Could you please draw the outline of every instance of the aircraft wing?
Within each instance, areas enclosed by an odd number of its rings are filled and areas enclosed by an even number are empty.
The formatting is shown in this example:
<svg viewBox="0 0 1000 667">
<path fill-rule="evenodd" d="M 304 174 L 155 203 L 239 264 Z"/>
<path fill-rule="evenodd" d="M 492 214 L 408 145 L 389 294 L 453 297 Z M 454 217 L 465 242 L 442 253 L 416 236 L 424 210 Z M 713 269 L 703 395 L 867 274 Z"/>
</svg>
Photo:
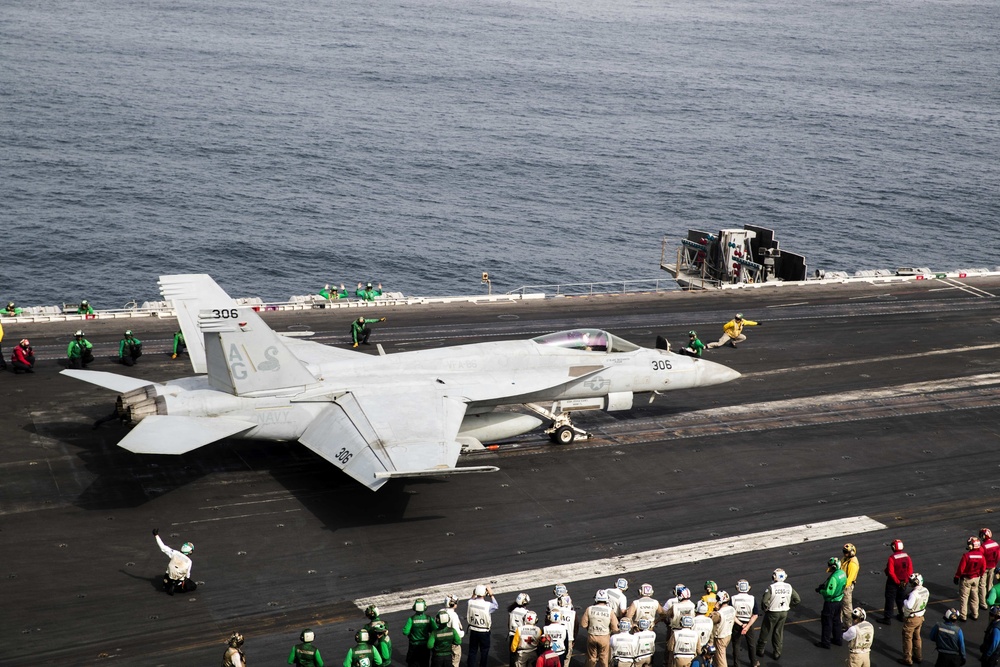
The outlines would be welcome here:
<svg viewBox="0 0 1000 667">
<path fill-rule="evenodd" d="M 139 379 L 107 372 L 72 369 L 64 369 L 59 373 L 67 376 L 120 393 L 125 393 L 143 387 L 157 383 L 151 381 Z"/>
<path fill-rule="evenodd" d="M 338 397 L 323 410 L 299 438 L 300 442 L 372 490 L 376 490 L 392 477 L 418 476 L 463 472 L 487 472 L 497 470 L 492 466 L 455 468 L 461 447 L 456 438 L 466 411 L 465 401 L 446 396 L 434 387 L 410 388 L 395 390 L 364 390 L 352 391 Z"/>
<path fill-rule="evenodd" d="M 349 360 L 356 361 L 358 353 L 348 349 L 332 347 L 318 342 L 289 337 L 279 334 L 283 343 L 293 354 L 297 358 L 304 363 L 312 365 L 318 365 Z"/>
</svg>

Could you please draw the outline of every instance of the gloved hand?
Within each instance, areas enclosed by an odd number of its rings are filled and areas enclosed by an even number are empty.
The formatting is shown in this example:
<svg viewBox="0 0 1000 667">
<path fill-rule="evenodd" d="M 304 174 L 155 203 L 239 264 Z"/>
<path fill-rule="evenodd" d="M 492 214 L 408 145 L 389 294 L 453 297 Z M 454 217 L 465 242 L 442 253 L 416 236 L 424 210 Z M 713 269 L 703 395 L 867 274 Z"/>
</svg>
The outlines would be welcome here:
<svg viewBox="0 0 1000 667">
<path fill-rule="evenodd" d="M 954 577 L 953 582 L 956 586 L 957 585 L 961 582 L 960 581 L 959 577 Z"/>
<path fill-rule="evenodd" d="M 381 322 L 387 321 L 386 320 L 386 318 L 384 317 L 382 317 L 378 320 Z"/>
<path fill-rule="evenodd" d="M 158 536 L 158 528 L 154 528 L 152 531 L 153 537 Z"/>
</svg>

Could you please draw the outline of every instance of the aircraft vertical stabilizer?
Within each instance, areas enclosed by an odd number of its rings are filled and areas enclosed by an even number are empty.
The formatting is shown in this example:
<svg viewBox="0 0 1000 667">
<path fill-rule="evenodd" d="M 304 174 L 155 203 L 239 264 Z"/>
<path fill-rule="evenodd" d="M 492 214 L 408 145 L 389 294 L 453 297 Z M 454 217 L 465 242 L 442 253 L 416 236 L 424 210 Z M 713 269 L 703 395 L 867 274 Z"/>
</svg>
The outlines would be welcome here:
<svg viewBox="0 0 1000 667">
<path fill-rule="evenodd" d="M 207 373 L 206 353 L 199 324 L 199 313 L 203 311 L 231 309 L 236 306 L 235 302 L 208 274 L 182 274 L 159 276 L 159 283 L 162 295 L 173 304 L 188 350 L 194 372 L 200 374 Z"/>
<path fill-rule="evenodd" d="M 199 316 L 199 329 L 203 331 L 209 384 L 215 389 L 236 395 L 245 395 L 284 389 L 305 387 L 317 383 L 317 379 L 299 359 L 295 357 L 275 332 L 268 327 L 252 308 L 245 307 L 204 311 Z"/>
</svg>

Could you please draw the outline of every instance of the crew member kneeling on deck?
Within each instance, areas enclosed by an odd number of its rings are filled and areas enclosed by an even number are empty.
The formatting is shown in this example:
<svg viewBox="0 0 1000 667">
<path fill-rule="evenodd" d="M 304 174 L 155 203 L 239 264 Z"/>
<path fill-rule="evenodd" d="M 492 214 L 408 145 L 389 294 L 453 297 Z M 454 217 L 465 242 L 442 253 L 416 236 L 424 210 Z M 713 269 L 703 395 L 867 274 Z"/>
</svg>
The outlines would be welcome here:
<svg viewBox="0 0 1000 667">
<path fill-rule="evenodd" d="M 384 322 L 386 318 L 365 318 L 363 316 L 352 322 L 351 331 L 353 346 L 355 349 L 360 344 L 369 345 L 368 339 L 371 334 L 371 329 L 366 325 L 371 323 Z"/>
<path fill-rule="evenodd" d="M 22 339 L 12 352 L 11 363 L 15 374 L 26 373 L 33 373 L 33 368 L 35 361 L 33 350 L 28 339 Z"/>
<path fill-rule="evenodd" d="M 142 354 L 142 341 L 133 336 L 132 330 L 125 330 L 123 339 L 120 341 L 119 354 L 119 359 L 121 363 L 127 366 L 133 366 L 138 359 Z"/>
<path fill-rule="evenodd" d="M 94 357 L 92 351 L 93 346 L 84 336 L 83 330 L 77 330 L 74 335 L 74 339 L 70 343 L 67 349 L 67 353 L 70 367 L 74 369 L 84 368 L 90 363 L 94 361 Z"/>
<path fill-rule="evenodd" d="M 190 575 L 192 567 L 192 560 L 189 555 L 193 552 L 193 544 L 185 541 L 180 550 L 175 550 L 164 544 L 158 534 L 158 529 L 153 529 L 153 534 L 159 547 L 163 553 L 170 557 L 167 570 L 163 578 L 163 586 L 165 591 L 172 596 L 178 591 L 185 592 L 192 592 L 197 589 L 196 583 L 190 579 Z"/>
</svg>

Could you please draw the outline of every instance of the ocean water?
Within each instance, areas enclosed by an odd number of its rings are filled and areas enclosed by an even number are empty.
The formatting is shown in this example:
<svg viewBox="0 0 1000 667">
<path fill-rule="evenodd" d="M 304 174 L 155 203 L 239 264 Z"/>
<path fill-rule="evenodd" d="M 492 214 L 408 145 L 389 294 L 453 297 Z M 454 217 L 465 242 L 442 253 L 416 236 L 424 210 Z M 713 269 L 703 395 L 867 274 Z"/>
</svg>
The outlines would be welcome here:
<svg viewBox="0 0 1000 667">
<path fill-rule="evenodd" d="M 480 272 L 490 271 L 496 292 L 539 284 L 659 277 L 661 238 L 678 239 L 689 226 L 711 230 L 748 222 L 774 228 L 784 248 L 805 253 L 811 269 L 848 270 L 916 265 L 940 270 L 1000 264 L 1000 51 L 997 47 L 1000 4 L 993 0 L 783 0 L 386 1 L 136 0 L 6 0 L 0 13 L 0 224 L 5 250 L 0 267 L 0 299 L 41 305 L 88 298 L 99 308 L 118 307 L 130 298 L 157 299 L 156 275 L 177 272 L 210 272 L 230 293 L 277 299 L 316 291 L 322 284 L 373 280 L 408 294 L 481 293 Z"/>
</svg>

